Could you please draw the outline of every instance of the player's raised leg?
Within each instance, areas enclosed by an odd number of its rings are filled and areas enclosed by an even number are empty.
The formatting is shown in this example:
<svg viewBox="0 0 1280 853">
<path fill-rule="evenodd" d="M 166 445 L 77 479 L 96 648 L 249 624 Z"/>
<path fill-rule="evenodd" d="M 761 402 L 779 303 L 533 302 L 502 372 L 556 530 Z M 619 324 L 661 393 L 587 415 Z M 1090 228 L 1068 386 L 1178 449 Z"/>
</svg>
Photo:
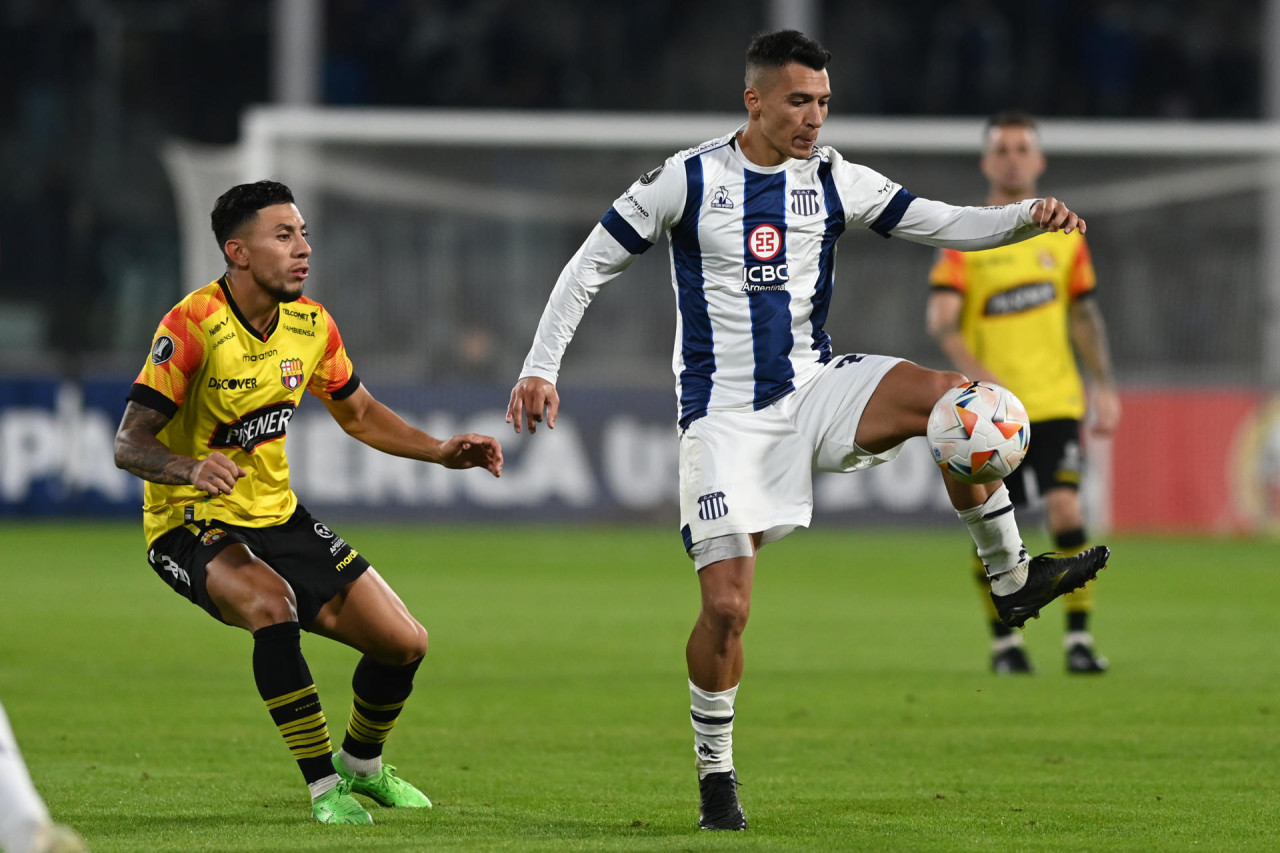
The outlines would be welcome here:
<svg viewBox="0 0 1280 853">
<path fill-rule="evenodd" d="M 686 648 L 691 704 L 691 719 L 695 734 L 695 759 L 699 777 L 700 801 L 699 828 L 711 830 L 746 830 L 747 820 L 737 797 L 737 776 L 733 764 L 732 736 L 735 700 L 744 667 L 742 636 L 748 619 L 755 564 L 755 544 L 746 534 L 719 537 L 694 547 L 695 560 L 718 554 L 733 554 L 700 567 L 698 576 L 701 593 L 701 609 Z"/>
<path fill-rule="evenodd" d="M 1029 560 L 1016 524 L 1013 505 L 1003 483 L 966 484 L 943 472 L 944 482 L 953 507 L 970 532 L 991 583 L 991 597 L 1001 621 L 1013 627 L 1021 627 L 1028 618 L 1037 617 L 1041 608 L 1058 596 L 1085 585 L 1105 566 L 1110 551 L 1102 545 L 1070 557 L 1039 556 Z M 948 389 L 967 381 L 961 373 L 931 370 L 909 362 L 900 362 L 887 372 L 872 395 L 859 422 L 855 443 L 870 453 L 886 452 L 911 437 L 925 435 L 928 417 L 935 403 Z"/>
<path fill-rule="evenodd" d="M 352 677 L 353 703 L 341 750 L 333 758 L 333 766 L 355 793 L 367 796 L 383 807 L 431 808 L 431 801 L 419 790 L 396 774 L 396 767 L 382 762 L 383 747 L 413 689 L 414 678 L 428 646 L 428 633 L 379 574 L 371 567 L 323 608 L 309 630 L 344 643 L 364 653 Z"/>
</svg>

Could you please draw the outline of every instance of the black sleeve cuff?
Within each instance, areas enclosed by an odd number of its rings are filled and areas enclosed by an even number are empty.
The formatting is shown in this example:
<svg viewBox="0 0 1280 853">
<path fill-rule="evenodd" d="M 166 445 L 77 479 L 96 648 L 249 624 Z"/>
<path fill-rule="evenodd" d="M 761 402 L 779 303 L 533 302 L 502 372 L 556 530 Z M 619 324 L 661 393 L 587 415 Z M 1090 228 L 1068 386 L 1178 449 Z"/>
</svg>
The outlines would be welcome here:
<svg viewBox="0 0 1280 853">
<path fill-rule="evenodd" d="M 159 412 L 169 418 L 173 418 L 178 410 L 178 405 L 163 394 L 152 387 L 136 382 L 132 387 L 126 399 Z"/>
<path fill-rule="evenodd" d="M 349 381 L 331 394 L 331 399 L 335 401 L 340 401 L 346 399 L 357 391 L 361 383 L 359 377 L 353 374 Z"/>
</svg>

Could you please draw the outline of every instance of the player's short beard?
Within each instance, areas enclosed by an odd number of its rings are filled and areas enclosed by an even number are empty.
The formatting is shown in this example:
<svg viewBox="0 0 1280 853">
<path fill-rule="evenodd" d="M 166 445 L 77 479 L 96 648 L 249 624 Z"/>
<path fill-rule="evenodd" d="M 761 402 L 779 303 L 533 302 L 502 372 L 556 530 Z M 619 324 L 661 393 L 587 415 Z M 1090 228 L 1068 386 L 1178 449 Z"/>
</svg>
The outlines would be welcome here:
<svg viewBox="0 0 1280 853">
<path fill-rule="evenodd" d="M 303 283 L 299 282 L 296 291 L 288 289 L 287 285 L 282 285 L 271 282 L 262 278 L 255 271 L 253 275 L 255 283 L 264 291 L 274 298 L 278 303 L 289 303 L 298 301 L 303 295 Z"/>
</svg>

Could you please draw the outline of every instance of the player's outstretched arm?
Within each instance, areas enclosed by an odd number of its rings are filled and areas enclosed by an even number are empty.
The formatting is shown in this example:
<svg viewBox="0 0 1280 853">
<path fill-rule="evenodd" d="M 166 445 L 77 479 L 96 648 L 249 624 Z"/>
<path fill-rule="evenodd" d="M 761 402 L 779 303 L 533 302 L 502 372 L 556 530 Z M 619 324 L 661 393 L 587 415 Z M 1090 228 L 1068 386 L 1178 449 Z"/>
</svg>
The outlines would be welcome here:
<svg viewBox="0 0 1280 853">
<path fill-rule="evenodd" d="M 536 425 L 543 421 L 545 415 L 548 428 L 554 429 L 559 406 L 559 397 L 554 385 L 541 377 L 527 376 L 520 379 L 512 389 L 505 422 L 512 424 L 516 433 L 522 432 L 522 420 L 527 419 L 528 430 L 531 435 L 536 432 Z"/>
<path fill-rule="evenodd" d="M 504 463 L 500 443 L 493 437 L 472 433 L 457 435 L 442 441 L 412 426 L 387 406 L 376 400 L 362 384 L 354 393 L 342 400 L 323 400 L 329 412 L 347 434 L 376 449 L 391 455 L 439 464 L 451 469 L 482 468 L 499 477 Z"/>
<path fill-rule="evenodd" d="M 130 401 L 127 406 L 114 441 L 114 457 L 116 466 L 145 480 L 166 485 L 192 485 L 214 496 L 228 494 L 234 489 L 236 480 L 246 475 L 245 471 L 220 452 L 215 451 L 203 460 L 171 452 L 156 436 L 171 418 L 157 411 Z"/>
</svg>

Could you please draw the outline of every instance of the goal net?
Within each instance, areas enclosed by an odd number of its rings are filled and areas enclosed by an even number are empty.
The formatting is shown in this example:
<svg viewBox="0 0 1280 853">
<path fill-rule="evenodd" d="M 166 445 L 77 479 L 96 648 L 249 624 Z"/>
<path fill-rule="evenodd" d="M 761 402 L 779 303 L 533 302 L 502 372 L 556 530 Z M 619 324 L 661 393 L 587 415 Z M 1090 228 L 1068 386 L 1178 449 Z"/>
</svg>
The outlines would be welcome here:
<svg viewBox="0 0 1280 853">
<path fill-rule="evenodd" d="M 270 177 L 293 187 L 315 238 L 315 271 L 308 292 L 333 308 L 366 373 L 405 383 L 451 376 L 508 378 L 523 356 L 550 286 L 591 227 L 630 182 L 676 151 L 730 131 L 742 121 L 737 115 L 648 115 L 258 108 L 245 115 L 243 141 L 233 149 L 216 151 L 174 142 L 166 153 L 183 221 L 184 291 L 215 277 L 223 265 L 206 224 L 212 199 L 234 182 Z M 1040 191 L 1063 198 L 1085 216 L 1118 369 L 1129 382 L 1262 383 L 1277 369 L 1277 217 L 1272 200 L 1280 138 L 1270 126 L 1044 121 L 1040 132 L 1051 162 Z M 897 354 L 932 365 L 940 357 L 923 331 L 926 276 L 934 254 L 927 248 L 851 233 L 841 243 L 829 330 L 838 349 Z M 663 246 L 646 254 L 593 304 L 565 362 L 565 379 L 669 387 L 674 304 Z M 820 140 L 893 178 L 918 195 L 958 203 L 982 203 L 986 187 L 976 165 L 983 123 L 977 119 L 911 120 L 829 119 Z"/>
</svg>

